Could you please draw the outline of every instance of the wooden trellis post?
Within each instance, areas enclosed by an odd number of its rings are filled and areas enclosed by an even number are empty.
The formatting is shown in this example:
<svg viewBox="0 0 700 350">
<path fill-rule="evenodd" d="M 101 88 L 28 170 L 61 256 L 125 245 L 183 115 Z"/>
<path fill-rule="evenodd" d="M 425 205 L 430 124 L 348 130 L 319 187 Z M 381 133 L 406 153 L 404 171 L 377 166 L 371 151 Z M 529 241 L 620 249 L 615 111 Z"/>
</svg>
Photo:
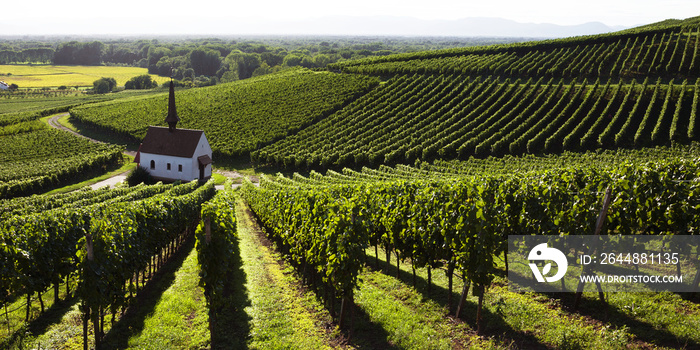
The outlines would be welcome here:
<svg viewBox="0 0 700 350">
<path fill-rule="evenodd" d="M 589 254 L 594 254 L 597 248 L 598 239 L 607 215 L 611 200 L 611 189 L 609 186 L 606 190 L 603 202 L 603 206 L 597 220 L 594 235 L 596 239 L 595 243 L 590 248 Z M 584 286 L 584 282 L 580 278 L 577 288 L 574 305 L 574 309 L 577 309 L 581 298 Z M 599 297 L 602 302 L 605 303 L 605 299 L 600 282 L 595 281 L 599 293 Z M 582 268 L 581 276 L 587 274 L 591 268 L 590 265 L 585 265 Z"/>
</svg>

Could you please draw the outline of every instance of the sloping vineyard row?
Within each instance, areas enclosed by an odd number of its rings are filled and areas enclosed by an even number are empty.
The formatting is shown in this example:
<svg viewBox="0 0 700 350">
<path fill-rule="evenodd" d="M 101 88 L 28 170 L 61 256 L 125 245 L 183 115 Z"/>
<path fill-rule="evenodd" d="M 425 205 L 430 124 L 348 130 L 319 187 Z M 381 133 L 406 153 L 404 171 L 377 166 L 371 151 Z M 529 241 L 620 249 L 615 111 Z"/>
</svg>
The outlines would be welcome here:
<svg viewBox="0 0 700 350">
<path fill-rule="evenodd" d="M 483 49 L 462 50 L 462 55 L 458 50 L 433 52 L 423 55 L 417 54 L 336 63 L 329 66 L 330 69 L 349 73 L 376 75 L 415 74 L 441 74 L 496 75 L 503 77 L 523 78 L 534 77 L 592 78 L 633 78 L 642 76 L 647 77 L 699 77 L 700 67 L 697 62 L 700 28 L 691 27 L 665 32 L 650 31 L 631 35 L 620 35 L 602 40 L 591 39 L 587 41 L 579 39 L 561 40 L 549 43 L 544 42 L 531 48 L 522 44 L 500 47 L 496 46 Z"/>
<path fill-rule="evenodd" d="M 3 151 L 0 157 L 0 198 L 9 198 L 43 192 L 50 188 L 82 174 L 101 170 L 109 166 L 119 164 L 122 160 L 122 146 L 93 143 L 85 139 L 79 138 L 64 132 L 43 127 L 35 130 L 8 135 L 0 137 L 0 147 Z"/>
<path fill-rule="evenodd" d="M 699 192 L 697 159 L 681 160 L 676 159 L 650 162 L 643 166 L 626 164 L 607 169 L 596 167 L 561 169 L 521 174 L 436 177 L 421 169 L 396 168 L 394 173 L 386 169 L 321 175 L 263 178 L 259 188 L 246 181 L 241 194 L 282 249 L 301 269 L 315 273 L 340 297 L 352 301 L 367 248 L 380 245 L 388 255 L 392 251 L 400 260 L 409 261 L 413 267 L 446 268 L 450 279 L 454 271 L 459 271 L 481 296 L 494 277 L 496 257 L 505 252 L 508 234 L 543 235 L 588 234 L 592 232 L 601 203 L 601 195 L 606 187 L 612 188 L 613 197 L 606 221 L 606 233 L 639 234 L 694 234 L 698 226 Z"/>
<path fill-rule="evenodd" d="M 0 175 L 6 180 L 0 180 L 0 198 L 10 198 L 44 192 L 48 190 L 73 179 L 83 174 L 101 170 L 120 163 L 123 158 L 120 147 L 108 151 L 96 152 L 59 159 L 51 159 L 22 162 L 20 161 L 0 164 Z"/>
<path fill-rule="evenodd" d="M 270 143 L 327 116 L 356 98 L 365 94 L 378 84 L 377 78 L 355 75 L 343 75 L 294 69 L 285 72 L 234 83 L 184 91 L 177 94 L 177 108 L 181 121 L 179 126 L 204 130 L 216 156 L 234 156 L 245 154 L 265 144 Z M 162 125 L 167 108 L 167 96 L 163 95 L 150 98 L 136 98 L 123 101 L 106 102 L 72 109 L 71 115 L 83 123 L 100 127 L 139 140 L 143 138 L 149 125 Z"/>
<path fill-rule="evenodd" d="M 108 311 L 113 314 L 129 302 L 127 291 L 133 291 L 134 283 L 138 284 L 138 274 L 152 264 L 156 257 L 162 257 L 163 251 L 172 252 L 176 241 L 181 242 L 186 234 L 192 234 L 199 215 L 200 206 L 214 195 L 213 181 L 201 186 L 196 181 L 178 186 L 168 185 L 139 186 L 123 189 L 92 191 L 76 194 L 55 196 L 62 206 L 50 210 L 13 216 L 4 220 L 0 228 L 0 300 L 3 304 L 23 294 L 30 296 L 45 291 L 53 285 L 57 295 L 58 284 L 72 274 L 78 276 L 79 285 L 77 292 L 83 303 L 81 310 L 97 324 L 96 318 Z M 46 196 L 31 199 L 38 203 L 50 201 L 54 196 Z"/>
<path fill-rule="evenodd" d="M 254 162 L 290 167 L 334 167 L 405 163 L 421 160 L 460 158 L 543 153 L 566 150 L 581 151 L 601 148 L 644 147 L 697 140 L 695 117 L 699 101 L 697 87 L 700 81 L 676 83 L 673 79 L 667 85 L 658 80 L 652 85 L 647 78 L 642 84 L 614 80 L 565 84 L 563 79 L 502 81 L 497 78 L 472 78 L 454 75 L 397 76 L 329 117 L 280 141 L 250 153 Z"/>
<path fill-rule="evenodd" d="M 129 195 L 132 200 L 133 196 L 147 188 L 141 184 L 133 187 L 128 187 L 113 189 L 106 187 L 96 190 L 91 190 L 88 186 L 80 190 L 63 194 L 47 195 L 36 195 L 25 197 L 19 197 L 11 199 L 0 200 L 0 220 L 6 220 L 16 216 L 29 215 L 27 214 L 38 213 L 59 208 L 77 208 L 88 205 L 99 203 L 103 205 L 123 199 L 123 196 Z M 167 189 L 167 186 L 158 186 L 157 188 Z M 152 192 L 154 188 L 147 189 Z"/>
</svg>

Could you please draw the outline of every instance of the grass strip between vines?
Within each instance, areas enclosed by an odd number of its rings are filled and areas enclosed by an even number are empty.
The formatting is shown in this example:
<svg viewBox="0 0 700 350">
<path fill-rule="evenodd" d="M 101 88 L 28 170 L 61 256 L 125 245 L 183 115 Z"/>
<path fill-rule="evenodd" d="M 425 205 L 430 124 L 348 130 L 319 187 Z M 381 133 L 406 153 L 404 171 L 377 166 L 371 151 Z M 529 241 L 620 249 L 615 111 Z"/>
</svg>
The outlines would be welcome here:
<svg viewBox="0 0 700 350">
<path fill-rule="evenodd" d="M 584 293 L 584 305 L 578 313 L 569 310 L 569 306 L 573 305 L 573 293 L 517 293 L 509 290 L 503 277 L 497 278 L 487 291 L 484 300 L 485 339 L 501 348 L 611 349 L 634 349 L 697 348 L 699 342 L 697 330 L 700 325 L 700 308 L 698 304 L 673 293 L 607 293 L 608 307 L 598 301 L 597 293 Z M 358 293 L 358 304 L 373 317 L 385 317 L 391 322 L 391 315 L 383 316 L 381 310 L 372 311 L 376 302 L 364 306 L 361 300 L 362 288 L 384 285 L 384 294 L 394 294 L 407 305 L 415 304 L 415 315 L 420 315 L 420 308 L 434 308 L 443 315 L 444 321 L 453 318 L 462 288 L 461 280 L 455 275 L 452 299 L 452 308 L 447 312 L 448 281 L 444 270 L 435 268 L 432 272 L 432 291 L 427 293 L 427 269 L 421 268 L 416 270 L 416 287 L 412 287 L 412 275 L 410 261 L 402 262 L 397 280 L 395 255 L 387 277 L 384 251 L 379 249 L 379 272 L 365 272 L 360 276 L 364 280 Z M 470 293 L 460 318 L 469 326 L 457 325 L 475 334 L 477 297 Z M 374 247 L 367 250 L 368 265 L 375 267 Z M 422 303 L 414 301 L 412 293 L 419 293 L 422 297 Z M 400 340 L 401 334 L 394 336 L 401 341 L 410 342 L 410 337 Z M 461 348 L 458 344 L 452 348 Z M 407 327 L 394 322 L 400 327 Z M 470 343 L 469 347 L 478 346 Z"/>
<path fill-rule="evenodd" d="M 362 281 L 359 289 L 356 293 L 355 300 L 362 313 L 366 315 L 370 322 L 381 326 L 387 334 L 387 341 L 397 348 L 406 349 L 490 349 L 499 348 L 493 340 L 480 338 L 465 322 L 457 321 L 449 317 L 445 317 L 445 311 L 443 307 L 434 301 L 426 299 L 414 288 L 410 287 L 393 277 L 374 271 L 366 271 L 361 276 Z M 360 326 L 355 332 L 373 331 Z"/>
<path fill-rule="evenodd" d="M 105 329 L 106 335 L 103 349 L 191 349 L 206 348 L 209 343 L 209 336 L 206 305 L 201 288 L 198 286 L 199 270 L 191 239 L 158 271 L 152 275 L 145 288 L 140 291 L 135 304 L 128 309 L 125 315 L 115 322 L 113 328 L 110 314 L 105 316 Z M 11 344 L 10 349 L 36 348 L 41 349 L 83 349 L 83 335 L 82 318 L 77 300 L 73 298 L 68 302 L 62 302 L 56 311 L 49 310 L 36 321 L 28 325 L 27 335 Z M 92 327 L 89 327 L 88 343 L 93 344 Z"/>
<path fill-rule="evenodd" d="M 173 284 L 162 294 L 153 311 L 145 320 L 143 330 L 130 338 L 128 342 L 129 348 L 144 349 L 188 349 L 201 348 L 208 345 L 210 336 L 208 327 L 207 308 L 203 291 L 198 285 L 199 279 L 199 269 L 196 251 L 192 249 L 181 267 L 175 274 Z"/>
<path fill-rule="evenodd" d="M 303 288 L 292 267 L 281 259 L 261 232 L 248 208 L 242 201 L 238 201 L 237 208 L 238 228 L 241 264 L 237 271 L 233 271 L 229 284 L 230 312 L 223 312 L 230 317 L 217 321 L 219 330 L 214 330 L 212 336 L 212 344 L 220 343 L 224 349 L 325 349 L 341 347 L 342 339 L 333 325 L 329 314 L 317 300 L 312 292 Z M 228 337 L 217 342 L 216 337 Z M 218 331 L 225 332 L 229 334 L 218 334 Z M 238 292 L 230 288 L 239 288 Z"/>
</svg>

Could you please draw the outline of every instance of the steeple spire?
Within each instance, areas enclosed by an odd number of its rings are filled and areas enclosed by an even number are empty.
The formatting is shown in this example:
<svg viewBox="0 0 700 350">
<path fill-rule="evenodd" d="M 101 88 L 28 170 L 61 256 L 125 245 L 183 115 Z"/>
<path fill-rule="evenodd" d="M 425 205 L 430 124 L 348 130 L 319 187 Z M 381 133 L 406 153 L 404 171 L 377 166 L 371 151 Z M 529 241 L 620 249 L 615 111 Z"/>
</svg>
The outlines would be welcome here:
<svg viewBox="0 0 700 350">
<path fill-rule="evenodd" d="M 177 123 L 180 119 L 177 114 L 176 109 L 174 89 L 174 84 L 171 76 L 170 88 L 169 91 L 169 95 L 168 114 L 165 120 L 168 123 L 170 132 L 175 131 Z"/>
</svg>

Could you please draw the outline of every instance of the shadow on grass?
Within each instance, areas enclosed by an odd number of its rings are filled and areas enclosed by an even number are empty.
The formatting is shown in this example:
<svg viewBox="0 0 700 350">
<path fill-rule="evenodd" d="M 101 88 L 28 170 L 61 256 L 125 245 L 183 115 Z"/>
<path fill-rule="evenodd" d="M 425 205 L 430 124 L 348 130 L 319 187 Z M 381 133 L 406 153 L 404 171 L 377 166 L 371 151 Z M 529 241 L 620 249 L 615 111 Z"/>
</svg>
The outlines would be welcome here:
<svg viewBox="0 0 700 350">
<path fill-rule="evenodd" d="M 134 303 L 129 307 L 124 315 L 114 325 L 105 336 L 103 340 L 103 349 L 125 349 L 129 347 L 128 342 L 131 337 L 142 332 L 147 318 L 154 310 L 164 292 L 172 285 L 175 280 L 175 274 L 179 268 L 183 265 L 184 261 L 194 247 L 194 237 L 190 237 L 185 243 L 167 262 L 146 284 L 136 297 Z"/>
<path fill-rule="evenodd" d="M 243 262 L 241 257 L 239 243 L 234 243 L 234 252 L 230 255 L 231 259 L 225 263 L 229 263 L 229 271 L 225 279 L 223 291 L 222 295 L 214 295 L 212 303 L 215 305 L 213 315 L 209 315 L 214 319 L 211 323 L 211 339 L 212 349 L 248 349 L 247 343 L 251 328 L 250 323 L 251 317 L 245 312 L 245 308 L 252 304 L 248 296 L 246 285 L 247 276 L 243 268 Z"/>
<path fill-rule="evenodd" d="M 514 346 L 519 349 L 549 349 L 550 347 L 539 340 L 534 335 L 516 330 L 507 323 L 503 316 L 493 312 L 484 307 L 482 311 L 482 319 L 485 336 L 493 337 L 505 346 Z M 428 282 L 426 278 L 416 275 L 415 280 L 415 288 L 425 299 L 430 300 L 446 308 L 448 304 L 449 289 L 433 283 L 428 292 Z M 477 329 L 476 317 L 477 311 L 477 304 L 467 299 L 460 313 L 460 319 L 465 322 L 473 329 Z M 396 278 L 396 270 L 395 259 L 393 265 L 388 266 L 380 251 L 380 256 L 378 264 L 375 269 L 375 257 L 368 254 L 366 263 L 369 268 L 374 269 L 392 277 Z M 458 302 L 461 296 L 461 288 L 456 288 L 452 292 L 452 304 L 449 309 L 450 315 L 455 315 Z M 408 286 L 413 286 L 413 274 L 401 269 L 397 278 Z M 444 274 L 445 270 L 434 269 L 432 273 L 434 278 L 437 274 Z M 456 275 L 453 283 L 457 286 L 460 282 Z M 401 265 L 407 265 L 404 261 Z"/>
<path fill-rule="evenodd" d="M 583 294 L 578 309 L 574 311 L 573 306 L 575 303 L 575 291 L 562 293 L 557 286 L 548 291 L 539 293 L 551 299 L 559 300 L 560 304 L 568 311 L 589 317 L 598 321 L 609 324 L 616 328 L 621 328 L 626 327 L 629 333 L 634 335 L 638 339 L 642 341 L 660 346 L 675 348 L 685 348 L 700 349 L 700 343 L 692 339 L 686 337 L 680 338 L 672 333 L 664 329 L 658 329 L 658 327 L 651 323 L 636 319 L 617 307 L 614 306 L 600 300 L 597 292 Z M 517 273 L 511 273 L 510 278 L 517 283 L 522 284 L 526 277 Z M 692 293 L 673 293 L 680 295 L 683 300 L 684 297 L 693 298 Z"/>
<path fill-rule="evenodd" d="M 348 343 L 357 349 L 400 349 L 388 341 L 390 335 L 381 325 L 371 321 L 369 316 L 363 309 L 356 305 L 353 308 L 354 318 L 351 332 L 351 336 Z"/>
<path fill-rule="evenodd" d="M 38 317 L 27 324 L 26 327 L 21 327 L 6 339 L 2 342 L 0 342 L 0 348 L 7 349 L 11 349 L 15 348 L 23 350 L 25 338 L 30 337 L 34 337 L 45 333 L 52 325 L 60 323 L 63 318 L 72 308 L 78 300 L 78 298 L 74 296 L 65 300 L 60 300 L 54 304 Z"/>
<path fill-rule="evenodd" d="M 628 332 L 632 334 L 638 339 L 654 345 L 673 348 L 694 349 L 700 349 L 700 343 L 692 339 L 684 337 L 680 337 L 664 329 L 660 329 L 653 324 L 635 319 L 620 309 L 602 302 L 598 299 L 596 294 L 595 298 L 582 297 L 578 310 L 574 312 L 590 317 L 613 326 L 616 328 L 628 327 Z M 560 299 L 563 305 L 573 305 L 575 296 L 574 293 L 553 293 L 547 295 L 552 298 Z"/>
<path fill-rule="evenodd" d="M 129 136 L 120 134 L 106 129 L 84 123 L 72 116 L 69 119 L 70 123 L 76 128 L 78 133 L 92 139 L 112 144 L 124 145 L 128 151 L 137 151 L 139 147 L 140 142 Z"/>
</svg>

